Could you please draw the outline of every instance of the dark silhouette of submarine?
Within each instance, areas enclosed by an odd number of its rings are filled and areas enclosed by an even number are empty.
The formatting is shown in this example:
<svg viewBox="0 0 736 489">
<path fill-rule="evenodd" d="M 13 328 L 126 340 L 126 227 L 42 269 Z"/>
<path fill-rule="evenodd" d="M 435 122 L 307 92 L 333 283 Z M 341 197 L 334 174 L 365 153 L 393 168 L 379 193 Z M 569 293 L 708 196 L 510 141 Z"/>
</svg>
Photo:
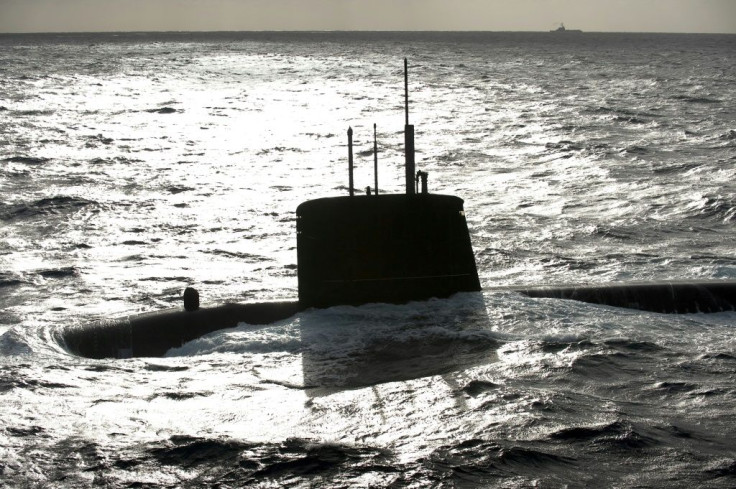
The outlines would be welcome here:
<svg viewBox="0 0 736 489">
<path fill-rule="evenodd" d="M 298 301 L 246 303 L 231 303 L 210 307 L 199 307 L 199 294 L 189 287 L 184 294 L 184 307 L 66 327 L 57 332 L 59 339 L 71 353 L 90 358 L 117 358 L 162 356 L 169 350 L 213 331 L 234 327 L 240 323 L 264 325 L 288 318 L 305 309 L 373 303 L 397 303 L 447 297 L 459 292 L 478 292 L 481 288 L 463 208 L 463 200 L 455 196 L 430 194 L 427 189 L 427 173 L 415 170 L 414 126 L 409 123 L 407 65 L 405 59 L 405 167 L 406 189 L 405 194 L 383 194 L 378 191 L 377 163 L 374 138 L 375 187 L 365 195 L 355 195 L 353 184 L 352 129 L 348 130 L 349 195 L 307 201 L 297 206 Z M 531 297 L 569 299 L 617 307 L 631 308 L 663 313 L 721 312 L 734 309 L 736 302 L 736 281 L 693 282 L 689 281 L 558 287 L 507 287 L 498 290 L 512 290 Z"/>
</svg>

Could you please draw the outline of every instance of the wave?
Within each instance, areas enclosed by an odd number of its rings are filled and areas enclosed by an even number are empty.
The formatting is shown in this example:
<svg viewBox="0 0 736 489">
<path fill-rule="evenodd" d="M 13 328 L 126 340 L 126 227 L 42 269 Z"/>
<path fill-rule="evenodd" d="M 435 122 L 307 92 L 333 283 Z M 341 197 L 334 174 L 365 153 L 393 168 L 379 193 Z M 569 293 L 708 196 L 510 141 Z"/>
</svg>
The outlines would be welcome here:
<svg viewBox="0 0 736 489">
<path fill-rule="evenodd" d="M 0 160 L 2 162 L 16 163 L 20 163 L 32 165 L 36 165 L 45 163 L 52 160 L 49 158 L 40 157 L 18 156 L 7 158 Z"/>
<path fill-rule="evenodd" d="M 610 115 L 613 120 L 619 122 L 626 122 L 638 124 L 649 122 L 646 118 L 658 118 L 662 115 L 649 111 L 644 111 L 621 108 L 616 108 L 605 106 L 598 106 L 596 107 L 588 107 L 585 112 L 593 114 L 601 114 Z"/>
<path fill-rule="evenodd" d="M 638 233 L 638 231 L 629 227 L 614 226 L 614 225 L 607 226 L 602 224 L 600 224 L 591 228 L 590 233 L 591 235 L 601 237 L 601 238 L 612 239 L 622 241 L 631 241 L 635 239 Z"/>
<path fill-rule="evenodd" d="M 486 487 L 490 480 L 499 480 L 506 476 L 541 477 L 548 483 L 555 479 L 558 471 L 562 473 L 570 470 L 575 463 L 574 459 L 560 455 L 533 446 L 525 446 L 506 441 L 490 441 L 477 438 L 471 438 L 452 445 L 440 447 L 425 458 L 419 460 L 418 464 L 423 472 L 430 472 L 424 476 L 435 481 L 439 480 L 444 482 L 443 486 L 453 487 L 457 484 L 462 487 Z"/>
<path fill-rule="evenodd" d="M 104 480 L 107 487 L 119 488 L 128 487 L 293 487 L 314 486 L 347 487 L 369 473 L 373 482 L 382 480 L 382 473 L 387 477 L 385 486 L 397 477 L 397 463 L 391 451 L 370 446 L 323 442 L 306 438 L 289 438 L 281 442 L 254 442 L 225 437 L 203 437 L 184 435 L 173 435 L 165 440 L 111 447 L 83 437 L 74 436 L 50 442 L 47 455 L 32 462 L 33 471 L 38 475 L 33 480 L 61 487 L 87 487 L 92 477 L 97 481 Z M 5 465 L 8 469 L 6 480 L 17 482 L 19 487 L 27 487 L 27 482 L 22 476 L 28 473 L 27 461 L 12 457 Z M 12 436 L 46 438 L 44 430 L 38 426 L 12 431 Z"/>
<path fill-rule="evenodd" d="M 34 391 L 38 389 L 68 388 L 73 386 L 66 384 L 46 382 L 30 379 L 12 379 L 0 378 L 0 393 L 15 389 L 20 389 L 30 391 Z M 19 435 L 22 436 L 27 433 L 20 431 Z"/>
<path fill-rule="evenodd" d="M 624 378 L 623 372 L 627 369 L 626 361 L 630 359 L 635 359 L 634 355 L 618 352 L 604 352 L 599 349 L 595 349 L 583 355 L 579 356 L 572 360 L 570 368 L 572 372 L 587 378 L 607 378 L 614 379 L 619 377 Z"/>
<path fill-rule="evenodd" d="M 453 150 L 444 153 L 436 157 L 437 166 L 464 166 L 467 162 L 474 161 L 488 161 L 490 156 L 486 153 L 481 151 L 473 151 Z"/>
<path fill-rule="evenodd" d="M 669 394 L 683 394 L 690 393 L 699 389 L 703 386 L 687 382 L 683 382 L 679 381 L 671 382 L 664 381 L 662 382 L 658 382 L 654 385 L 654 389 L 662 393 Z"/>
<path fill-rule="evenodd" d="M 259 263 L 273 260 L 265 256 L 243 252 L 230 251 L 219 249 L 215 249 L 211 250 L 204 250 L 201 252 L 218 256 L 223 256 L 229 258 L 234 258 L 248 262 L 246 263 L 252 262 Z"/>
<path fill-rule="evenodd" d="M 620 153 L 636 155 L 644 155 L 650 153 L 649 149 L 642 146 L 636 145 L 631 145 L 624 148 L 619 151 Z"/>
<path fill-rule="evenodd" d="M 6 204 L 0 204 L 0 220 L 10 221 L 18 219 L 25 219 L 40 216 L 57 215 L 76 211 L 82 208 L 92 205 L 96 205 L 96 202 L 82 198 L 66 196 L 54 196 L 56 197 L 45 198 L 34 201 L 30 203 Z"/>
<path fill-rule="evenodd" d="M 180 111 L 171 107 L 160 107 L 162 108 L 147 109 L 145 112 L 151 113 L 166 114 L 170 114 L 179 112 Z"/>
<path fill-rule="evenodd" d="M 24 282 L 17 275 L 7 272 L 0 272 L 0 288 L 20 285 Z"/>
<path fill-rule="evenodd" d="M 681 173 L 686 173 L 701 167 L 703 163 L 695 161 L 693 162 L 687 161 L 689 162 L 667 162 L 659 164 L 652 169 L 653 174 L 658 175 L 665 175 Z"/>
<path fill-rule="evenodd" d="M 722 100 L 714 98 L 702 96 L 680 95 L 675 95 L 670 97 L 671 99 L 676 100 L 682 101 L 690 103 L 703 104 L 719 104 L 723 102 Z"/>
<path fill-rule="evenodd" d="M 462 388 L 463 392 L 472 397 L 477 397 L 488 392 L 494 391 L 498 389 L 500 385 L 489 381 L 479 380 L 472 380 Z"/>
<path fill-rule="evenodd" d="M 61 268 L 45 269 L 37 271 L 38 275 L 42 276 L 44 278 L 49 278 L 58 279 L 76 276 L 79 274 L 79 270 L 75 267 L 63 267 Z"/>
<path fill-rule="evenodd" d="M 552 149 L 564 152 L 582 150 L 583 146 L 578 143 L 571 141 L 567 140 L 563 140 L 556 143 L 546 143 L 545 148 L 548 149 Z"/>
<path fill-rule="evenodd" d="M 646 341 L 640 341 L 622 338 L 620 339 L 612 339 L 606 340 L 601 343 L 604 347 L 611 348 L 619 351 L 651 354 L 665 351 L 665 349 L 655 343 Z"/>
<path fill-rule="evenodd" d="M 687 217 L 699 219 L 713 219 L 724 222 L 732 222 L 736 221 L 736 201 L 729 198 L 725 198 L 721 196 L 708 196 L 706 195 L 691 205 L 687 207 L 684 211 Z"/>
<path fill-rule="evenodd" d="M 598 450 L 605 451 L 615 449 L 626 450 L 650 447 L 657 444 L 657 440 L 652 437 L 638 432 L 630 422 L 616 421 L 608 424 L 589 426 L 579 426 L 561 429 L 549 435 L 549 439 L 553 441 L 563 441 L 567 443 L 583 442 L 590 444 Z"/>
<path fill-rule="evenodd" d="M 303 149 L 295 147 L 275 146 L 276 147 L 263 148 L 256 153 L 257 156 L 261 156 L 268 155 L 273 153 L 276 154 L 280 154 L 288 152 L 303 153 L 304 151 Z M 369 153 L 372 154 L 372 152 Z"/>
<path fill-rule="evenodd" d="M 597 343 L 591 343 L 585 346 L 581 354 L 572 360 L 569 367 L 569 371 L 573 376 L 600 380 L 604 384 L 614 381 L 621 381 L 639 375 L 639 366 L 650 358 L 667 356 L 668 352 L 662 347 L 653 343 L 632 341 L 627 339 L 618 339 Z"/>
<path fill-rule="evenodd" d="M 732 362 L 736 362 L 736 355 L 730 352 L 716 352 L 712 353 L 707 353 L 702 355 L 700 359 L 709 360 L 715 360 Z"/>
<path fill-rule="evenodd" d="M 55 114 L 56 111 L 52 110 L 13 110 L 15 111 L 10 111 L 13 116 L 25 117 L 42 116 L 49 116 Z"/>
<path fill-rule="evenodd" d="M 114 142 L 113 138 L 106 137 L 101 134 L 90 136 L 86 136 L 83 138 L 87 140 L 86 147 L 89 148 L 97 147 L 98 143 L 108 146 Z"/>
<path fill-rule="evenodd" d="M 194 191 L 195 189 L 196 188 L 180 185 L 173 185 L 165 187 L 165 190 L 172 194 L 178 194 L 180 193 Z"/>
<path fill-rule="evenodd" d="M 624 116 L 618 115 L 620 116 L 616 116 L 611 119 L 615 122 L 620 122 L 632 124 L 645 124 L 649 122 L 648 120 L 635 116 Z"/>
<path fill-rule="evenodd" d="M 704 473 L 709 476 L 719 478 L 723 477 L 736 478 L 736 460 L 732 459 L 722 459 L 710 464 L 704 468 Z"/>
<path fill-rule="evenodd" d="M 0 353 L 4 356 L 25 356 L 33 353 L 33 348 L 29 342 L 27 334 L 16 328 L 10 328 L 0 336 Z M 18 387 L 24 387 L 24 381 L 22 375 L 19 374 L 19 370 L 14 367 L 9 369 L 0 369 L 0 393 Z"/>
<path fill-rule="evenodd" d="M 93 165 L 110 165 L 115 164 L 128 165 L 133 164 L 140 163 L 144 162 L 144 160 L 133 158 L 128 158 L 121 156 L 115 156 L 106 158 L 98 157 L 88 160 L 89 163 Z"/>
</svg>

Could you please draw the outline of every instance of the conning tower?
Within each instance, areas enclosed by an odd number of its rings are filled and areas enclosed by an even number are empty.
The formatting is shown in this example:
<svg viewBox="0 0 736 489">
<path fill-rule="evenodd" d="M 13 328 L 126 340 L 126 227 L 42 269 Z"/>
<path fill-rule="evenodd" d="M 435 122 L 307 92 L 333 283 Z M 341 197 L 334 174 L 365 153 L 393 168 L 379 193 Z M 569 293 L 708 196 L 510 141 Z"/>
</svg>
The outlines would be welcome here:
<svg viewBox="0 0 736 489">
<path fill-rule="evenodd" d="M 428 193 L 426 172 L 415 172 L 414 126 L 409 124 L 408 95 L 408 67 L 405 59 L 405 158 L 406 190 L 404 194 L 378 194 L 377 173 L 374 193 L 356 196 L 353 190 L 352 128 L 348 130 L 349 196 L 316 199 L 302 203 L 297 209 L 297 231 L 299 302 L 301 307 L 327 307 L 343 304 L 357 305 L 374 302 L 399 303 L 436 297 L 446 297 L 457 292 L 477 291 L 481 289 L 463 207 L 463 200 L 458 197 Z M 421 191 L 416 192 L 417 181 L 421 181 Z"/>
</svg>

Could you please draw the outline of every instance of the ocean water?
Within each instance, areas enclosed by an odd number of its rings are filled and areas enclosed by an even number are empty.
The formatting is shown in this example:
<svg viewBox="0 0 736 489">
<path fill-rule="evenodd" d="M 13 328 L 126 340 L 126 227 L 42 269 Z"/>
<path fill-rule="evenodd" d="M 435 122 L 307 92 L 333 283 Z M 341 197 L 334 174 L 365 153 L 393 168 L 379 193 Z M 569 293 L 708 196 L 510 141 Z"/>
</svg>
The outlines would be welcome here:
<svg viewBox="0 0 736 489">
<path fill-rule="evenodd" d="M 0 36 L 0 485 L 10 487 L 683 487 L 736 487 L 736 313 L 667 315 L 558 300 L 527 298 L 496 286 L 736 278 L 736 35 L 487 33 L 122 33 Z M 156 358 L 89 360 L 68 353 L 56 334 L 66 326 L 178 305 L 185 286 L 196 286 L 204 304 L 296 298 L 295 207 L 306 199 L 347 194 L 347 128 L 355 129 L 356 188 L 373 185 L 372 124 L 378 125 L 379 190 L 403 191 L 403 57 L 409 58 L 411 121 L 416 127 L 417 167 L 429 172 L 429 191 L 462 196 L 484 292 L 419 303 L 310 310 L 267 327 L 242 326 L 213 333 Z"/>
</svg>

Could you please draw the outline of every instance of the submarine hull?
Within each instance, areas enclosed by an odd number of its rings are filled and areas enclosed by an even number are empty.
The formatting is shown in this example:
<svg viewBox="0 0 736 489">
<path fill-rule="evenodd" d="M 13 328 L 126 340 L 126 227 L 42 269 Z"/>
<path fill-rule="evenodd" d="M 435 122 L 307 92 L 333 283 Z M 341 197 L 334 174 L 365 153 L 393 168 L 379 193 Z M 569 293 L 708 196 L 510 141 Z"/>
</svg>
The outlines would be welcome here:
<svg viewBox="0 0 736 489">
<path fill-rule="evenodd" d="M 57 333 L 60 341 L 72 353 L 83 357 L 99 359 L 104 358 L 155 357 L 162 356 L 170 349 L 217 330 L 234 327 L 241 323 L 256 325 L 267 325 L 292 316 L 306 308 L 296 300 L 287 302 L 231 303 L 189 312 L 180 307 L 64 328 Z M 688 282 L 659 282 L 574 286 L 512 287 L 495 289 L 520 293 L 529 297 L 573 300 L 609 306 L 671 314 L 712 313 L 736 310 L 736 281 L 692 281 Z"/>
<path fill-rule="evenodd" d="M 736 281 L 690 281 L 688 282 L 656 282 L 577 286 L 516 287 L 512 289 L 530 297 L 566 299 L 617 307 L 650 311 L 660 313 L 712 313 L 736 310 Z"/>
<path fill-rule="evenodd" d="M 189 311 L 179 308 L 174 308 L 69 327 L 62 330 L 59 334 L 61 341 L 70 352 L 83 357 L 99 359 L 104 358 L 155 357 L 164 355 L 169 349 L 178 347 L 187 342 L 217 330 L 235 327 L 239 324 L 263 325 L 272 323 L 292 316 L 301 310 L 298 302 L 294 301 L 287 302 L 231 303 Z"/>
</svg>

